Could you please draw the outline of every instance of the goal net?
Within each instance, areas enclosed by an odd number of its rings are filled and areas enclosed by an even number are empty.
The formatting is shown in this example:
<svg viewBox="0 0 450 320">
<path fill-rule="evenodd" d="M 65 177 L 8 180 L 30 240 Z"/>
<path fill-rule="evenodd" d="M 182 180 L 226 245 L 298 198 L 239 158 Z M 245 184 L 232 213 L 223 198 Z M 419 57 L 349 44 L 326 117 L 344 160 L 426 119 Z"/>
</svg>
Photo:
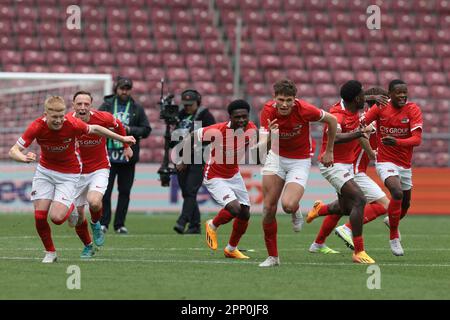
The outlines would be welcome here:
<svg viewBox="0 0 450 320">
<path fill-rule="evenodd" d="M 47 96 L 56 95 L 64 97 L 68 110 L 71 109 L 72 98 L 75 92 L 82 90 L 91 92 L 93 96 L 93 106 L 98 107 L 103 101 L 103 96 L 111 93 L 112 89 L 112 77 L 108 74 L 76 74 L 30 73 L 0 72 L 0 160 L 4 160 L 8 159 L 8 152 L 10 148 L 30 123 L 44 113 L 43 104 Z M 32 144 L 30 151 L 38 152 L 38 148 L 36 144 Z"/>
</svg>

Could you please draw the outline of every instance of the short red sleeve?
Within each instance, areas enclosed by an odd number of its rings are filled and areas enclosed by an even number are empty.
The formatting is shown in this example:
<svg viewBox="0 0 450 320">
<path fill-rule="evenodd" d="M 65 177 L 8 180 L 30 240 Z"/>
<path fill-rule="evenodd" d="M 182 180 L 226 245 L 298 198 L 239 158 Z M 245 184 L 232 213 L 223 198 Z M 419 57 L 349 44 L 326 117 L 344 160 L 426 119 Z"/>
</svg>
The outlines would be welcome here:
<svg viewBox="0 0 450 320">
<path fill-rule="evenodd" d="M 86 123 L 79 119 L 74 117 L 73 116 L 70 120 L 74 128 L 76 135 L 79 136 L 77 135 L 89 134 L 89 127 Z"/>
<path fill-rule="evenodd" d="M 35 121 L 29 125 L 29 126 L 24 133 L 18 140 L 17 142 L 21 147 L 25 148 L 29 147 L 34 140 L 37 136 L 40 130 L 40 128 L 39 124 Z"/>
<path fill-rule="evenodd" d="M 420 109 L 417 105 L 414 105 L 414 109 L 413 107 L 410 114 L 411 117 L 410 122 L 410 130 L 413 131 L 417 129 L 422 129 L 423 123 L 422 117 L 422 113 Z"/>
<path fill-rule="evenodd" d="M 375 103 L 365 114 L 363 117 L 364 126 L 365 125 L 367 125 L 371 123 L 377 119 L 379 114 L 380 108 Z"/>
<path fill-rule="evenodd" d="M 301 115 L 303 116 L 305 120 L 312 122 L 319 121 L 323 118 L 324 114 L 323 110 L 322 110 L 311 104 L 307 102 L 301 100 L 300 105 Z"/>
</svg>

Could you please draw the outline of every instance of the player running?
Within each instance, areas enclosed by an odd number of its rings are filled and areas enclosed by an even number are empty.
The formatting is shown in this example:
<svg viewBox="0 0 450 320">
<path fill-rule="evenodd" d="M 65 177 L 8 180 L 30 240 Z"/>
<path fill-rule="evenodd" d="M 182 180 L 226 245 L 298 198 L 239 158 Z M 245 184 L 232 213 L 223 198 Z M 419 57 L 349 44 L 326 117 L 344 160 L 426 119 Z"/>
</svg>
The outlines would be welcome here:
<svg viewBox="0 0 450 320">
<path fill-rule="evenodd" d="M 354 171 L 353 166 L 355 151 L 359 145 L 361 138 L 368 138 L 360 126 L 359 117 L 359 110 L 363 110 L 365 100 L 362 85 L 359 81 L 353 80 L 349 80 L 340 88 L 341 101 L 331 107 L 330 113 L 336 116 L 338 123 L 334 152 L 334 159 L 335 163 L 333 167 L 326 167 L 319 164 L 320 171 L 322 175 L 335 189 L 338 195 L 339 207 L 342 214 L 350 215 L 349 219 L 352 227 L 353 234 L 354 252 L 351 259 L 356 263 L 369 264 L 376 262 L 364 251 L 364 246 L 362 232 L 364 208 L 366 204 L 366 198 L 354 178 Z M 324 128 L 323 142 L 321 154 L 324 152 L 327 141 L 327 137 L 325 133 L 328 128 Z"/>
<path fill-rule="evenodd" d="M 22 153 L 35 139 L 41 148 L 41 154 L 32 183 L 31 199 L 33 203 L 35 212 L 35 225 L 38 233 L 44 245 L 46 253 L 42 263 L 51 263 L 56 262 L 57 258 L 56 250 L 52 240 L 50 226 L 47 220 L 48 214 L 55 225 L 59 225 L 65 222 L 74 208 L 73 203 L 76 187 L 80 177 L 81 169 L 81 163 L 76 148 L 76 137 L 85 134 L 95 134 L 118 140 L 122 142 L 131 144 L 135 143 L 134 137 L 123 137 L 112 132 L 107 129 L 97 125 L 89 125 L 78 119 L 72 119 L 65 116 L 66 106 L 63 98 L 58 96 L 51 96 L 45 100 L 44 106 L 45 108 L 44 115 L 33 121 L 9 152 L 9 156 L 16 161 L 27 163 L 36 161 L 36 154 L 30 152 L 26 154 Z"/>
<path fill-rule="evenodd" d="M 203 183 L 213 198 L 222 208 L 216 216 L 205 223 L 206 231 L 206 243 L 211 249 L 216 250 L 218 246 L 217 239 L 217 229 L 222 225 L 234 220 L 232 232 L 227 245 L 224 250 L 225 258 L 248 259 L 237 247 L 242 236 L 246 231 L 250 214 L 250 199 L 244 181 L 239 171 L 238 163 L 251 137 L 257 133 L 257 126 L 249 120 L 250 105 L 244 100 L 234 100 L 227 107 L 231 120 L 195 130 L 192 135 L 198 142 L 206 142 L 215 141 L 210 145 L 212 149 L 210 156 L 205 165 Z"/>
<path fill-rule="evenodd" d="M 362 138 L 357 145 L 353 159 L 354 180 L 360 188 L 367 200 L 364 212 L 363 225 L 386 213 L 389 202 L 389 200 L 381 189 L 370 177 L 366 175 L 367 168 L 370 161 L 375 159 L 376 141 L 376 130 L 373 122 L 370 127 L 365 130 L 369 136 L 369 140 Z M 325 245 L 325 240 L 336 226 L 342 215 L 338 200 L 326 205 L 318 199 L 307 215 L 306 222 L 310 223 L 319 216 L 326 216 L 323 222 L 315 240 L 309 249 L 310 252 L 328 254 L 338 252 Z M 365 99 L 368 106 L 387 104 L 388 92 L 380 88 L 375 87 L 365 91 Z M 346 244 L 349 248 L 354 249 L 350 222 L 336 228 L 335 232 Z"/>
<path fill-rule="evenodd" d="M 263 267 L 271 267 L 280 265 L 277 246 L 277 226 L 276 215 L 278 202 L 281 196 L 281 204 L 284 212 L 291 214 L 294 227 L 294 231 L 300 231 L 303 223 L 303 218 L 300 211 L 299 203 L 304 193 L 311 165 L 311 149 L 310 122 L 320 121 L 326 123 L 330 129 L 328 131 L 328 141 L 321 160 L 324 166 L 328 167 L 333 165 L 333 150 L 336 131 L 336 118 L 325 111 L 321 110 L 305 101 L 296 98 L 297 88 L 292 81 L 285 79 L 274 83 L 274 98 L 265 105 L 260 115 L 261 130 L 269 131 L 273 121 L 277 122 L 277 139 L 273 140 L 262 171 L 263 176 L 262 181 L 264 202 L 263 203 L 263 225 L 265 243 L 268 253 L 268 258 L 258 266 Z"/>
<path fill-rule="evenodd" d="M 106 147 L 106 139 L 93 134 L 88 134 L 78 138 L 79 151 L 83 165 L 80 179 L 78 184 L 74 203 L 77 209 L 71 214 L 78 217 L 75 229 L 85 246 L 81 254 L 81 258 L 89 258 L 93 256 L 95 252 L 88 229 L 84 213 L 84 208 L 88 203 L 91 216 L 90 225 L 93 233 L 94 243 L 98 246 L 104 245 L 104 235 L 99 221 L 102 215 L 102 199 L 108 185 L 108 181 L 110 164 Z M 72 105 L 74 112 L 67 114 L 68 118 L 77 118 L 88 124 L 93 124 L 112 129 L 119 135 L 126 136 L 126 132 L 121 122 L 108 112 L 93 110 L 91 109 L 93 100 L 92 95 L 88 92 L 84 91 L 80 91 L 74 94 Z M 124 156 L 128 159 L 132 157 L 133 153 L 132 149 L 127 145 L 125 145 Z"/>
<path fill-rule="evenodd" d="M 362 118 L 362 122 L 366 125 L 376 120 L 378 147 L 376 161 L 376 170 L 378 175 L 388 189 L 391 195 L 391 199 L 389 203 L 388 210 L 390 233 L 390 245 L 392 253 L 396 256 L 401 256 L 405 254 L 401 244 L 398 230 L 399 220 L 405 216 L 410 205 L 412 184 L 412 174 L 411 165 L 413 148 L 421 144 L 423 123 L 422 118 L 422 113 L 418 105 L 412 102 L 407 102 L 407 97 L 408 91 L 406 83 L 396 78 L 389 83 L 389 90 L 390 102 L 384 107 L 373 106 Z"/>
</svg>

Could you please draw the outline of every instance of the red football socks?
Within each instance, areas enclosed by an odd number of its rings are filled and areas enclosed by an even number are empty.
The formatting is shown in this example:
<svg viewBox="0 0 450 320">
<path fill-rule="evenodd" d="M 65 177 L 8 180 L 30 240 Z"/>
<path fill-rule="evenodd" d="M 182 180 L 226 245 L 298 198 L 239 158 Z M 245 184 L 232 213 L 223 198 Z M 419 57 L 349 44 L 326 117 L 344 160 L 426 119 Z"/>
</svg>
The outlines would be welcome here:
<svg viewBox="0 0 450 320">
<path fill-rule="evenodd" d="M 329 214 L 328 207 L 328 206 L 329 205 L 326 204 L 322 205 L 318 212 L 319 217 L 320 216 L 324 216 Z"/>
<path fill-rule="evenodd" d="M 215 227 L 219 227 L 219 226 L 227 223 L 231 221 L 234 217 L 229 211 L 223 208 L 219 212 L 214 218 L 212 222 Z"/>
<path fill-rule="evenodd" d="M 95 212 L 91 209 L 88 210 L 90 210 L 91 218 L 92 223 L 94 223 L 98 222 L 101 218 L 103 212 L 103 208 L 99 208 L 101 209 L 99 211 Z"/>
<path fill-rule="evenodd" d="M 243 220 L 237 217 L 234 219 L 232 232 L 229 241 L 229 245 L 234 246 L 232 247 L 237 247 L 239 241 L 242 236 L 246 231 L 248 226 L 248 220 Z"/>
<path fill-rule="evenodd" d="M 324 219 L 322 223 L 321 227 L 315 241 L 318 244 L 322 244 L 324 243 L 326 239 L 336 226 L 341 217 L 342 216 L 333 214 L 331 215 L 327 215 Z"/>
<path fill-rule="evenodd" d="M 51 233 L 51 229 L 49 224 L 47 220 L 48 211 L 44 210 L 35 210 L 35 226 L 38 233 L 43 243 L 46 250 L 52 252 L 56 251 L 52 240 Z"/>
<path fill-rule="evenodd" d="M 353 237 L 354 248 L 354 252 L 355 254 L 360 252 L 363 251 L 364 251 L 364 244 L 363 237 L 361 236 L 356 236 L 358 237 Z"/>
<path fill-rule="evenodd" d="M 365 224 L 376 219 L 377 217 L 385 214 L 387 210 L 380 204 L 378 203 L 370 203 L 365 206 L 364 211 L 363 224 Z M 351 226 L 350 222 L 348 222 L 344 225 L 347 227 L 351 230 Z"/>
<path fill-rule="evenodd" d="M 263 221 L 264 238 L 266 246 L 269 256 L 278 257 L 277 246 L 277 221 L 275 220 L 271 223 L 266 224 Z"/>
<path fill-rule="evenodd" d="M 75 227 L 76 232 L 79 237 L 85 246 L 89 245 L 92 241 L 91 237 L 88 230 L 88 224 L 86 219 L 84 219 L 81 225 Z"/>
<path fill-rule="evenodd" d="M 401 206 L 402 200 L 399 200 L 391 199 L 388 207 L 388 211 L 390 228 L 390 239 L 392 240 L 396 238 L 399 238 L 398 231 L 399 222 L 401 214 Z"/>
</svg>

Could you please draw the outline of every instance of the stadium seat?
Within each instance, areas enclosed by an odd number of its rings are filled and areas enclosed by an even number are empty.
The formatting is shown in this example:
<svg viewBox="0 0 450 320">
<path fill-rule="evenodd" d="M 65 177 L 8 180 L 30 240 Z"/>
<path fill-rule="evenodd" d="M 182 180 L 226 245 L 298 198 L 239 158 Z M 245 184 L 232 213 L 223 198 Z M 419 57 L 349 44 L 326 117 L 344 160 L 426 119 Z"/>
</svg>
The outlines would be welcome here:
<svg viewBox="0 0 450 320">
<path fill-rule="evenodd" d="M 329 57 L 340 56 L 344 56 L 345 54 L 344 45 L 336 42 L 322 42 L 323 50 L 324 55 L 325 55 Z"/>
<path fill-rule="evenodd" d="M 353 72 L 347 69 L 343 70 L 334 70 L 333 74 L 333 78 L 336 86 L 340 87 L 342 85 L 347 81 L 350 80 L 355 79 L 355 76 Z"/>
<path fill-rule="evenodd" d="M 186 65 L 190 68 L 194 68 L 198 67 L 205 68 L 208 66 L 208 62 L 204 55 L 202 55 L 194 53 L 195 54 L 187 54 L 185 55 Z"/>
<path fill-rule="evenodd" d="M 311 77 L 312 82 L 316 84 L 326 84 L 331 83 L 333 79 L 332 75 L 329 71 L 323 70 L 316 70 L 312 72 Z"/>
<path fill-rule="evenodd" d="M 275 46 L 274 46 L 272 41 L 256 40 L 253 41 L 254 48 L 254 52 L 258 54 L 259 55 L 270 55 L 281 54 L 283 49 L 279 48 L 275 49 Z"/>
<path fill-rule="evenodd" d="M 189 74 L 187 70 L 183 68 L 167 68 L 167 75 L 169 80 L 172 81 L 189 81 Z"/>
<path fill-rule="evenodd" d="M 137 66 L 138 62 L 138 57 L 135 55 L 137 54 L 126 52 L 120 52 L 116 53 L 116 58 L 117 64 L 119 67 L 124 66 L 131 66 L 129 67 Z"/>
<path fill-rule="evenodd" d="M 317 28 L 315 28 L 319 39 L 323 42 L 327 41 L 331 41 L 338 42 L 340 37 L 339 33 L 337 28 L 324 27 L 319 25 Z"/>
<path fill-rule="evenodd" d="M 282 58 L 282 62 L 283 68 L 288 69 L 292 68 L 296 68 L 303 69 L 304 67 L 304 60 L 300 57 L 295 55 L 293 56 L 283 56 Z"/>
<path fill-rule="evenodd" d="M 224 83 L 232 83 L 233 81 L 233 75 L 229 69 L 230 68 L 226 68 L 218 66 L 214 68 L 214 77 L 217 82 Z"/>
<path fill-rule="evenodd" d="M 445 85 L 447 84 L 447 80 L 445 74 L 441 72 L 435 72 L 433 71 L 425 73 L 426 84 L 433 86 L 434 85 Z"/>
<path fill-rule="evenodd" d="M 0 53 L 0 60 L 1 64 L 5 65 L 6 64 L 22 64 L 22 55 L 23 55 L 21 51 L 7 50 L 1 50 Z"/>
<path fill-rule="evenodd" d="M 305 70 L 303 70 L 299 68 L 291 68 L 287 70 L 287 74 L 288 78 L 298 84 L 305 83 L 310 83 L 311 81 L 311 77 L 312 73 Z"/>
<path fill-rule="evenodd" d="M 211 39 L 207 39 L 206 41 L 205 39 L 205 45 L 204 49 L 207 54 L 223 54 L 225 50 L 225 48 L 223 42 L 218 40 Z M 245 52 L 245 48 L 244 51 L 240 51 L 243 53 Z M 250 49 L 251 51 L 253 50 L 251 49 Z"/>
<path fill-rule="evenodd" d="M 144 80 L 144 75 L 142 69 L 139 68 L 135 66 L 123 66 L 119 68 L 119 72 L 121 76 L 126 76 L 132 79 L 137 81 Z"/>
<path fill-rule="evenodd" d="M 93 64 L 98 65 L 107 65 L 111 66 L 116 65 L 116 62 L 115 55 L 111 53 L 105 52 L 101 52 L 93 55 Z"/>
<path fill-rule="evenodd" d="M 270 84 L 270 83 L 274 83 L 280 79 L 286 78 L 287 77 L 287 73 L 284 70 L 276 69 L 265 70 L 264 75 L 265 81 Z"/>
<path fill-rule="evenodd" d="M 293 41 L 294 39 L 294 34 L 292 28 L 282 25 L 284 26 L 272 26 L 271 28 L 271 32 L 272 38 L 278 41 Z"/>
<path fill-rule="evenodd" d="M 253 40 L 270 40 L 271 38 L 271 28 L 269 27 L 258 25 L 253 25 L 255 26 L 250 26 L 249 29 L 250 35 Z"/>
<path fill-rule="evenodd" d="M 311 41 L 316 40 L 316 33 L 314 29 L 309 27 L 301 27 L 301 26 L 305 24 L 296 24 L 292 27 L 294 35 L 297 40 L 304 41 Z M 296 27 L 297 25 L 300 26 L 300 27 Z"/>
<path fill-rule="evenodd" d="M 207 55 L 207 59 L 210 66 L 214 66 L 223 68 L 227 68 L 231 66 L 231 63 L 228 57 L 222 54 L 210 54 L 212 55 Z"/>
<path fill-rule="evenodd" d="M 217 40 L 219 37 L 219 32 L 217 29 L 210 25 L 204 24 L 199 24 L 198 27 L 198 32 L 201 38 L 206 39 L 213 39 Z"/>
<path fill-rule="evenodd" d="M 434 98 L 446 99 L 450 99 L 450 89 L 448 86 L 444 86 L 434 85 L 436 86 L 432 86 L 430 92 L 431 90 L 431 96 Z"/>
<path fill-rule="evenodd" d="M 136 53 L 147 53 L 154 52 L 155 50 L 154 44 L 151 40 L 143 38 L 138 38 L 140 39 L 134 39 L 134 49 Z"/>
<path fill-rule="evenodd" d="M 196 67 L 190 69 L 190 73 L 192 81 L 196 82 L 203 81 L 213 81 L 213 74 L 209 71 L 211 70 L 204 68 Z"/>
<path fill-rule="evenodd" d="M 418 71 L 419 69 L 418 61 L 417 61 L 414 59 L 407 57 L 401 57 L 397 59 L 396 58 L 397 64 L 397 69 L 400 71 Z"/>
<path fill-rule="evenodd" d="M 179 42 L 179 50 L 185 54 L 196 53 L 203 53 L 203 48 L 202 41 L 189 39 L 183 39 L 183 40 Z"/>
<path fill-rule="evenodd" d="M 279 57 L 275 55 L 260 55 L 259 58 L 260 64 L 262 68 L 280 68 L 281 66 L 281 62 Z"/>
<path fill-rule="evenodd" d="M 366 56 L 367 54 L 367 48 L 365 44 L 357 42 L 349 42 L 344 45 L 344 49 L 347 55 L 350 56 Z"/>
<path fill-rule="evenodd" d="M 306 67 L 310 70 L 316 70 L 318 69 L 323 70 L 328 68 L 327 58 L 320 56 L 309 56 L 305 58 L 305 63 Z"/>
<path fill-rule="evenodd" d="M 175 53 L 165 53 L 167 54 L 163 54 L 163 57 L 161 62 L 167 67 L 172 68 L 174 67 L 181 68 L 185 66 L 184 57 L 184 55 Z"/>
<path fill-rule="evenodd" d="M 400 76 L 399 72 L 395 71 L 382 71 L 378 73 L 379 82 L 382 88 L 388 88 L 389 83 L 393 80 L 395 79 L 399 79 L 400 77 Z"/>
<path fill-rule="evenodd" d="M 332 70 L 349 70 L 351 66 L 350 64 L 350 60 L 346 57 L 338 56 L 337 54 L 336 56 L 332 55 L 334 56 L 329 56 L 327 59 L 327 63 Z"/>
<path fill-rule="evenodd" d="M 257 82 L 264 82 L 264 79 L 263 74 L 260 70 L 252 68 L 243 68 L 241 71 L 241 77 L 244 82 L 244 83 Z"/>
<path fill-rule="evenodd" d="M 83 64 L 88 65 L 92 64 L 92 58 L 91 53 L 82 51 L 78 51 L 80 52 L 70 52 L 69 55 L 69 60 L 71 65 L 81 65 Z"/>
<path fill-rule="evenodd" d="M 408 95 L 412 98 L 425 98 L 429 97 L 430 93 L 430 91 L 428 87 L 426 86 L 412 85 L 408 85 Z"/>
<path fill-rule="evenodd" d="M 430 44 L 422 43 L 416 43 L 413 50 L 416 57 L 433 57 L 437 54 L 435 54 L 434 46 Z"/>
<path fill-rule="evenodd" d="M 182 24 L 178 23 L 175 27 L 175 34 L 177 38 L 181 41 L 189 39 L 197 39 L 198 37 L 198 30 L 191 24 Z"/>
<path fill-rule="evenodd" d="M 165 72 L 163 68 L 159 67 L 145 67 L 144 72 L 144 78 L 148 81 L 158 81 L 163 78 L 165 78 Z"/>
<path fill-rule="evenodd" d="M 143 22 L 139 22 L 135 23 L 134 20 L 129 26 L 130 30 L 130 34 L 132 38 L 150 38 L 150 30 L 147 24 Z"/>
<path fill-rule="evenodd" d="M 402 79 L 408 84 L 419 85 L 423 85 L 424 83 L 424 78 L 422 73 L 415 71 L 406 71 L 402 73 Z"/>
</svg>

